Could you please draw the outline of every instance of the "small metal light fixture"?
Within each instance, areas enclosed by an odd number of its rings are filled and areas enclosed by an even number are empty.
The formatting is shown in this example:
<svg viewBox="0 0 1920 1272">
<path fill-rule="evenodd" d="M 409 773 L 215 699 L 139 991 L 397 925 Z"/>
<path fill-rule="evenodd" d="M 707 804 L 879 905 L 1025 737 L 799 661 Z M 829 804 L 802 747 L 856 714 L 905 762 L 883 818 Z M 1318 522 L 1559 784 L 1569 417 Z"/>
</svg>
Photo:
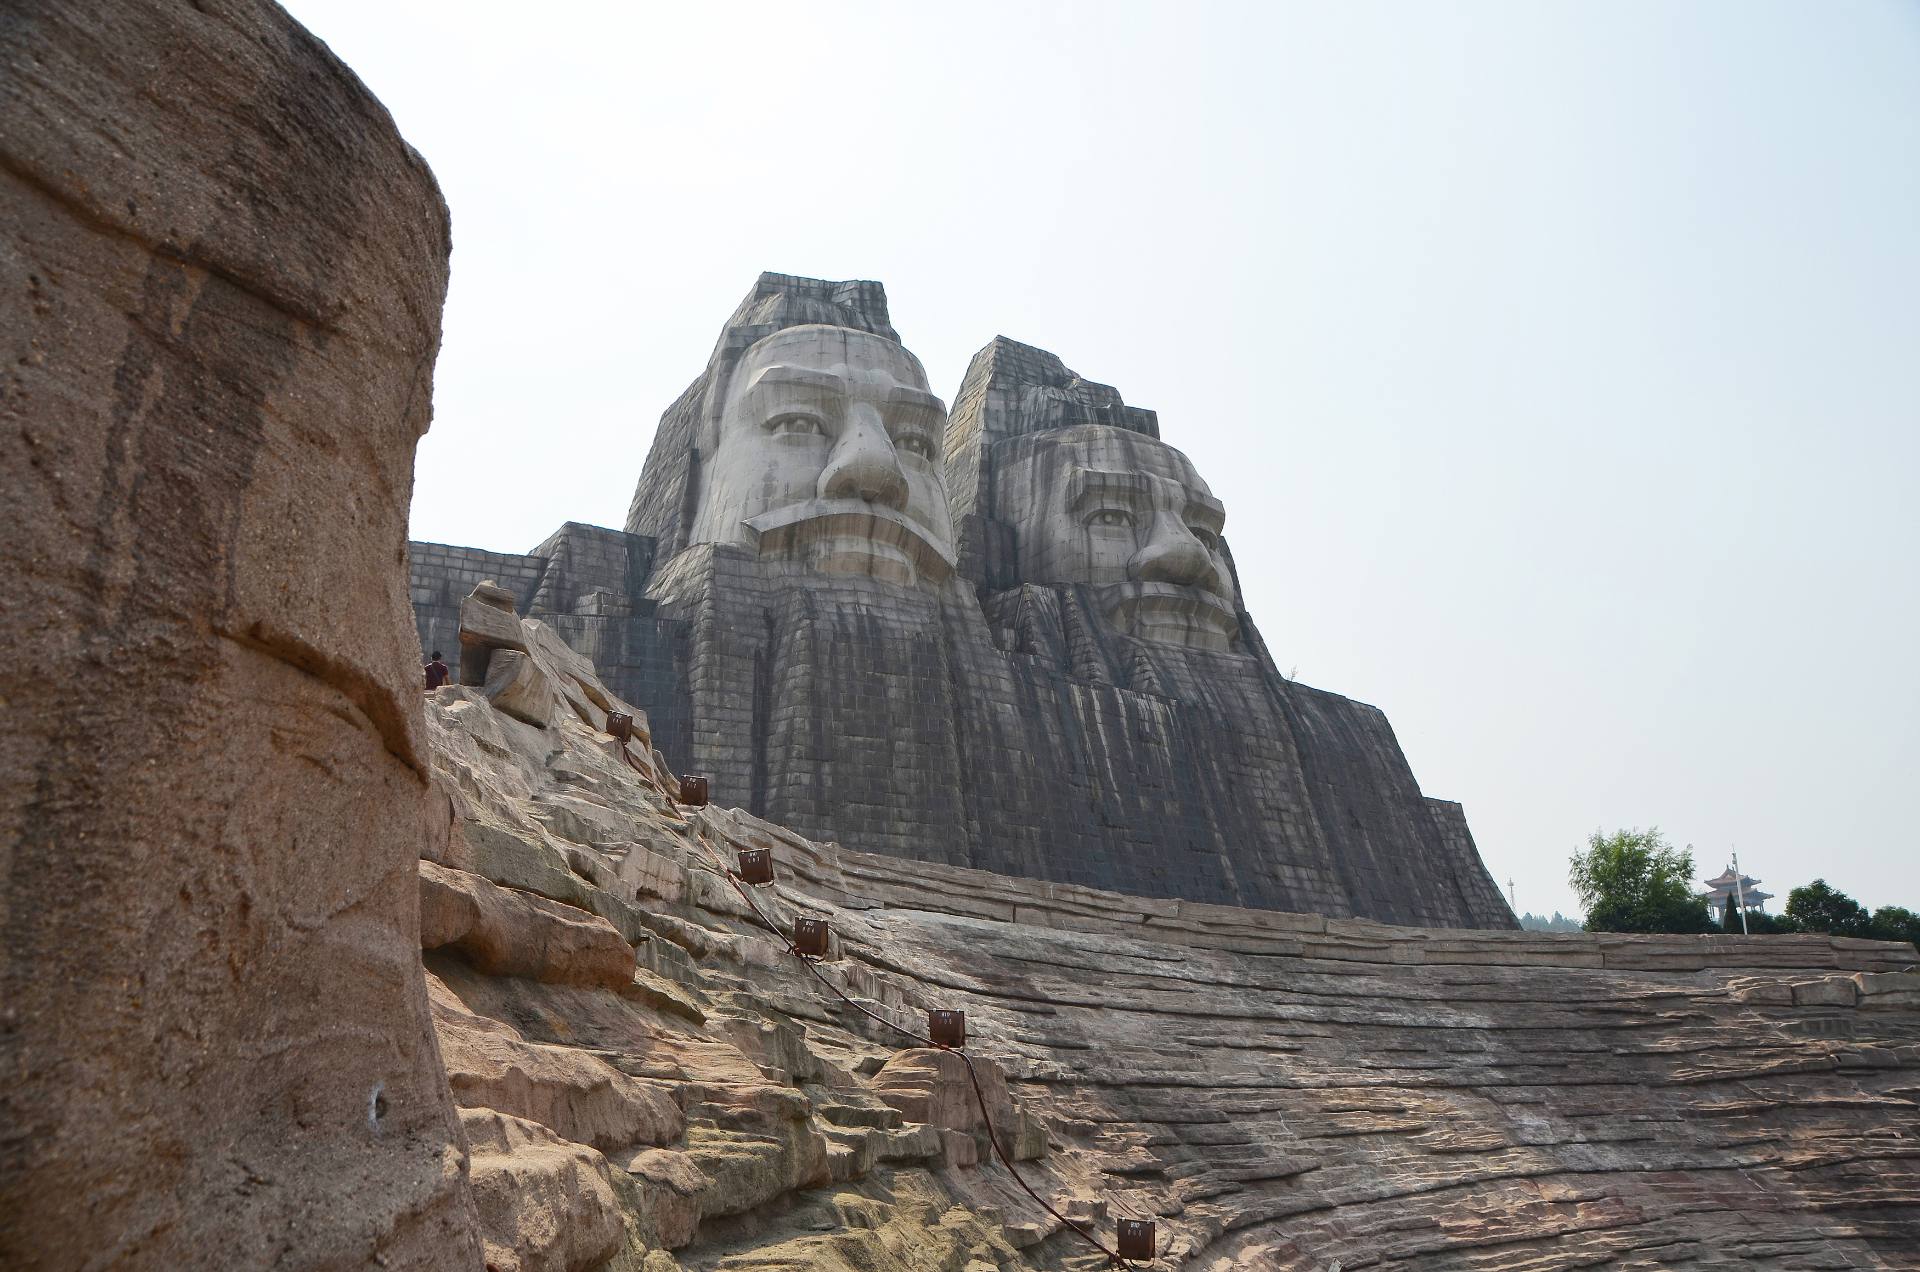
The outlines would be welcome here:
<svg viewBox="0 0 1920 1272">
<path fill-rule="evenodd" d="M 960 1010 L 930 1010 L 929 1015 L 929 1034 L 934 1046 L 948 1049 L 963 1048 L 966 1044 L 965 1012 Z"/>
<path fill-rule="evenodd" d="M 633 718 L 627 713 L 608 713 L 606 731 L 618 741 L 624 744 L 630 740 L 633 732 Z"/>
<path fill-rule="evenodd" d="M 1156 1246 L 1155 1223 L 1151 1220 L 1120 1218 L 1117 1223 L 1117 1242 L 1119 1255 L 1126 1259 L 1154 1260 L 1157 1253 Z"/>
<path fill-rule="evenodd" d="M 761 886 L 771 884 L 774 880 L 773 860 L 771 850 L 764 847 L 738 850 L 739 876 L 742 881 L 750 885 Z"/>
<path fill-rule="evenodd" d="M 815 918 L 804 917 L 795 919 L 793 942 L 796 952 L 804 958 L 823 959 L 828 956 L 830 944 L 830 928 L 826 920 Z"/>
<path fill-rule="evenodd" d="M 709 779 L 703 775 L 683 775 L 680 780 L 679 804 L 695 807 L 705 807 L 709 801 Z"/>
</svg>

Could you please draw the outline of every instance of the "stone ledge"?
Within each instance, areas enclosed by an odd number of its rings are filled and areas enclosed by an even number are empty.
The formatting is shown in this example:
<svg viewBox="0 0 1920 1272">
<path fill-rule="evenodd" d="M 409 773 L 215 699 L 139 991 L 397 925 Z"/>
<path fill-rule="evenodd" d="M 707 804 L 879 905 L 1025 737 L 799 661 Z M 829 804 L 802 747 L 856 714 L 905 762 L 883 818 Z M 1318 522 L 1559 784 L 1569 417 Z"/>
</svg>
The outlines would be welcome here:
<svg viewBox="0 0 1920 1272">
<path fill-rule="evenodd" d="M 419 861 L 422 950 L 447 949 L 485 974 L 622 990 L 632 979 L 635 966 L 633 947 L 604 919 L 567 905 L 501 887 L 478 876 Z"/>
<path fill-rule="evenodd" d="M 1035 927 L 1132 937 L 1160 943 L 1267 956 L 1297 956 L 1353 965 L 1538 966 L 1668 972 L 1829 968 L 1866 974 L 1897 973 L 1920 962 L 1920 954 L 1907 944 L 1811 934 L 1764 936 L 1565 933 L 1398 927 L 1365 920 L 1247 909 L 1188 901 L 1140 897 L 1078 885 L 1029 880 L 968 868 L 849 851 L 834 843 L 818 844 L 738 809 L 706 808 L 698 813 L 698 824 L 726 843 L 772 849 L 778 864 L 850 910 L 880 906 Z"/>
</svg>

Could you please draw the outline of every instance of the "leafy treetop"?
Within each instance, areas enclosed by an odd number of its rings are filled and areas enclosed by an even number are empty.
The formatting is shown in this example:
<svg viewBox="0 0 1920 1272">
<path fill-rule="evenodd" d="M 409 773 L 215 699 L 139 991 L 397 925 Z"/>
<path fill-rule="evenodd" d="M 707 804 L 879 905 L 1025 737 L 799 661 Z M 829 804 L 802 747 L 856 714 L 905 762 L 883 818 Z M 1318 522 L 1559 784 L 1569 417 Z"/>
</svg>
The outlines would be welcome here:
<svg viewBox="0 0 1920 1272">
<path fill-rule="evenodd" d="M 1596 829 L 1584 850 L 1573 855 L 1569 881 L 1587 910 L 1586 931 L 1698 933 L 1716 931 L 1718 926 L 1703 900 L 1693 893 L 1693 851 L 1673 847 L 1655 826 L 1645 830 L 1625 829 L 1606 836 Z"/>
</svg>

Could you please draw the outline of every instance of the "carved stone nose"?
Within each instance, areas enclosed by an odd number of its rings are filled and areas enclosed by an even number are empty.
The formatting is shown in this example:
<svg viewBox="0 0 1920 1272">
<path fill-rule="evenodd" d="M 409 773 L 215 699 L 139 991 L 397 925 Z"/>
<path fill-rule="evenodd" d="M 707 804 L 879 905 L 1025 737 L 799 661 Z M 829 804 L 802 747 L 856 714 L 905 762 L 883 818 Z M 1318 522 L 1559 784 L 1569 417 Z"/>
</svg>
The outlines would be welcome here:
<svg viewBox="0 0 1920 1272">
<path fill-rule="evenodd" d="M 907 482 L 891 442 L 875 413 L 869 409 L 857 411 L 835 443 L 816 486 L 821 497 L 829 499 L 857 498 L 902 510 L 907 502 Z"/>
<path fill-rule="evenodd" d="M 1128 569 L 1130 578 L 1142 582 L 1162 582 L 1185 586 L 1202 587 L 1219 592 L 1219 574 L 1208 552 L 1191 533 L 1168 517 L 1157 518 L 1151 541 L 1131 558 Z"/>
</svg>

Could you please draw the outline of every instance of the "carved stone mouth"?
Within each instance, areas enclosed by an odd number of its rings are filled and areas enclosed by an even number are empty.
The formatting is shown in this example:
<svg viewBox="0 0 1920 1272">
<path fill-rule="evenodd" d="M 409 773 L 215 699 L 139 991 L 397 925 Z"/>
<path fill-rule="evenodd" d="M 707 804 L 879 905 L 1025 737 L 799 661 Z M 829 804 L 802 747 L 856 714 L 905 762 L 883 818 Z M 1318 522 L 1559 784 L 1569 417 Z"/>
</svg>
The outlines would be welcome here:
<svg viewBox="0 0 1920 1272">
<path fill-rule="evenodd" d="M 1099 597 L 1110 621 L 1122 630 L 1138 638 L 1194 648 L 1222 651 L 1230 650 L 1239 628 L 1237 614 L 1222 597 L 1200 588 L 1163 583 L 1125 583 L 1100 589 Z"/>
<path fill-rule="evenodd" d="M 829 573 L 861 574 L 910 585 L 922 579 L 937 583 L 952 575 L 958 560 L 924 525 L 893 508 L 856 499 L 814 499 L 777 508 L 744 521 L 761 556 L 800 560 L 810 568 Z"/>
</svg>

